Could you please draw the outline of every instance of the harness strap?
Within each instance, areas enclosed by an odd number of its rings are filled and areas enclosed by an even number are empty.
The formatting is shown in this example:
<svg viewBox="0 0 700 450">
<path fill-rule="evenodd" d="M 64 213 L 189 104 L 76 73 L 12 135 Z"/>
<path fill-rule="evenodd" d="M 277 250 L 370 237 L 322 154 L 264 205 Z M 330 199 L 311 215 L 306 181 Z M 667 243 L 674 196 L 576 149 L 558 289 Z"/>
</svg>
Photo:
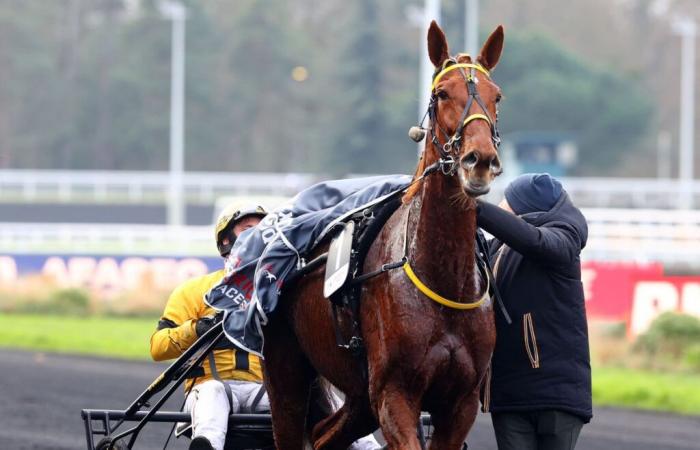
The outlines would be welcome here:
<svg viewBox="0 0 700 450">
<path fill-rule="evenodd" d="M 411 267 L 407 260 L 402 267 L 407 276 L 420 291 L 429 298 L 434 301 L 445 306 L 455 309 L 464 310 L 474 309 L 480 306 L 489 298 L 490 284 L 490 280 L 487 276 L 487 285 L 482 296 L 478 301 L 469 303 L 463 303 L 448 299 L 433 291 L 420 280 Z"/>
<path fill-rule="evenodd" d="M 477 120 L 485 120 L 487 123 L 492 124 L 491 120 L 488 116 L 484 114 L 477 113 L 471 115 L 464 120 L 462 126 L 466 128 L 466 125 L 472 121 Z"/>
<path fill-rule="evenodd" d="M 406 258 L 404 258 L 396 262 L 383 264 L 380 269 L 358 276 L 351 281 L 351 284 L 358 284 L 363 282 L 370 278 L 374 277 L 390 270 L 402 267 L 406 262 Z"/>
<path fill-rule="evenodd" d="M 431 86 L 431 91 L 434 91 L 436 86 L 444 75 L 452 70 L 465 68 L 466 69 L 475 69 L 490 77 L 489 71 L 479 64 L 460 63 L 458 64 L 453 64 L 448 66 L 443 69 L 433 78 L 433 82 Z"/>
<path fill-rule="evenodd" d="M 477 231 L 477 244 L 480 252 L 485 263 L 486 273 L 491 282 L 492 290 L 501 311 L 508 325 L 512 325 L 512 320 L 506 308 L 497 285 L 494 272 L 491 267 L 489 260 L 488 247 L 484 236 L 481 231 Z M 500 261 L 500 257 L 498 262 Z"/>
<path fill-rule="evenodd" d="M 250 409 L 250 413 L 256 413 L 257 408 L 259 404 L 266 392 L 266 388 L 263 382 L 258 390 L 251 404 Z"/>
<path fill-rule="evenodd" d="M 226 394 L 230 409 L 230 413 L 233 413 L 233 394 L 230 385 L 222 380 L 217 371 L 214 357 L 213 351 L 208 354 L 208 359 L 211 370 L 212 377 L 217 381 L 219 381 L 223 386 Z"/>
</svg>

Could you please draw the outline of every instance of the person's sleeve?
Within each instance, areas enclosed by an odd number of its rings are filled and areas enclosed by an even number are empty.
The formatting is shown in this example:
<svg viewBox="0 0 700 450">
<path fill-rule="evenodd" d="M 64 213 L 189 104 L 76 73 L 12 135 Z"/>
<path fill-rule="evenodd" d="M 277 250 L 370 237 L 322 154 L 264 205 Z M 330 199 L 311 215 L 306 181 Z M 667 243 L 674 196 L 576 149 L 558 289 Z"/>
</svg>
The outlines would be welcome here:
<svg viewBox="0 0 700 450">
<path fill-rule="evenodd" d="M 177 288 L 168 299 L 163 315 L 158 323 L 157 330 L 152 334 L 150 342 L 150 350 L 152 358 L 156 361 L 161 361 L 178 357 L 197 340 L 195 328 L 197 316 L 196 306 L 189 303 L 186 290 L 182 288 Z"/>
<path fill-rule="evenodd" d="M 557 264 L 572 262 L 579 255 L 581 247 L 581 240 L 573 226 L 564 222 L 553 222 L 541 227 L 534 226 L 519 217 L 492 204 L 484 202 L 479 202 L 477 220 L 478 226 L 482 228 L 513 249 L 524 256 L 540 260 L 548 263 Z"/>
</svg>

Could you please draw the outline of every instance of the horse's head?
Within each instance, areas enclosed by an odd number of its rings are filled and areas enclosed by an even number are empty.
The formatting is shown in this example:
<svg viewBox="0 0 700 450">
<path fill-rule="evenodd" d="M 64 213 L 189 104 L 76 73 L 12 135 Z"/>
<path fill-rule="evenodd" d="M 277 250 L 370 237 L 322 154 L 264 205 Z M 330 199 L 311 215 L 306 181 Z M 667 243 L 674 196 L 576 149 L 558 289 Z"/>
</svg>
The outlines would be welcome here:
<svg viewBox="0 0 700 450">
<path fill-rule="evenodd" d="M 442 172 L 458 175 L 462 189 L 469 197 L 476 197 L 487 193 L 494 178 L 502 172 L 500 160 L 497 152 L 500 141 L 497 128 L 498 106 L 502 92 L 490 77 L 490 72 L 497 64 L 503 48 L 504 34 L 502 26 L 497 27 L 489 37 L 475 60 L 468 54 L 460 54 L 450 58 L 446 36 L 434 20 L 428 31 L 428 50 L 431 61 L 435 66 L 429 110 L 430 126 L 430 139 L 437 155 L 443 162 Z"/>
</svg>

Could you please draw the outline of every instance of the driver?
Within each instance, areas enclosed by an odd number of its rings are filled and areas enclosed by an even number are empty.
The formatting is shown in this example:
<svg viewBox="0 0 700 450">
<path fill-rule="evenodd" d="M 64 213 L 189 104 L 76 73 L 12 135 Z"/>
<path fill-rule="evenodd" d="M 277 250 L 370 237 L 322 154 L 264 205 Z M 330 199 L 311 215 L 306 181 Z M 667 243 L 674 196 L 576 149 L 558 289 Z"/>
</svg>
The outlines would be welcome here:
<svg viewBox="0 0 700 450">
<path fill-rule="evenodd" d="M 186 381 L 185 389 L 188 393 L 185 403 L 185 411 L 191 414 L 192 438 L 189 450 L 222 450 L 224 446 L 229 413 L 256 413 L 269 412 L 269 401 L 262 385 L 263 377 L 260 358 L 234 347 L 227 340 L 222 348 L 221 343 L 194 378 Z M 214 317 L 216 311 L 204 303 L 204 295 L 221 280 L 226 271 L 222 269 L 187 281 L 175 289 L 168 299 L 164 312 L 151 339 L 151 355 L 154 360 L 160 361 L 178 357 L 201 336 L 215 324 Z M 257 225 L 268 212 L 259 205 L 244 206 L 233 204 L 226 207 L 218 217 L 215 227 L 215 238 L 220 255 L 224 258 L 228 256 L 238 236 L 244 231 Z M 381 447 L 371 434 L 351 444 L 350 450 L 371 450 Z M 339 403 L 335 397 L 333 403 Z"/>
<path fill-rule="evenodd" d="M 263 378 L 260 358 L 235 348 L 226 340 L 199 369 L 184 385 L 188 393 L 185 403 L 185 411 L 191 414 L 193 439 L 190 444 L 190 450 L 221 450 L 224 446 L 229 413 L 257 413 L 269 411 L 269 403 L 262 384 Z M 150 348 L 152 358 L 157 362 L 178 357 L 201 336 L 213 326 L 215 311 L 203 302 L 203 296 L 224 277 L 224 268 L 189 280 L 176 288 L 170 296 L 156 330 L 151 337 Z M 225 258 L 229 254 L 237 236 L 242 232 L 258 224 L 266 214 L 265 208 L 257 205 L 243 206 L 233 204 L 224 209 L 217 220 L 215 231 L 215 238 L 220 255 Z"/>
</svg>

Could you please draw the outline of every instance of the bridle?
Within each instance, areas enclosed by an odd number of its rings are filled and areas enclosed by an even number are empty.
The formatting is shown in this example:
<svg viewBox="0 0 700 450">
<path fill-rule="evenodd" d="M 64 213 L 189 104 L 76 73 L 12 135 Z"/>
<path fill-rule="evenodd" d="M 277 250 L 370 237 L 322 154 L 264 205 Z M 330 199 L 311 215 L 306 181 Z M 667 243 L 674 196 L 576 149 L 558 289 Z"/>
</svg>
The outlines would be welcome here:
<svg viewBox="0 0 700 450">
<path fill-rule="evenodd" d="M 488 123 L 491 131 L 491 140 L 498 151 L 501 141 L 498 129 L 498 109 L 496 109 L 496 117 L 492 119 L 486 107 L 477 90 L 478 79 L 475 74 L 477 70 L 490 79 L 490 74 L 488 70 L 479 64 L 465 63 L 458 63 L 456 59 L 449 57 L 434 74 L 431 89 L 431 95 L 428 108 L 423 118 L 428 117 L 430 121 L 432 142 L 440 153 L 440 168 L 444 175 L 454 175 L 458 166 L 458 157 L 464 130 L 469 123 L 476 120 L 483 120 Z M 465 82 L 469 98 L 459 120 L 459 124 L 452 137 L 437 123 L 437 111 L 438 97 L 435 89 L 442 77 L 453 70 L 459 70 Z M 469 115 L 469 111 L 475 101 L 484 113 L 476 113 Z M 444 136 L 445 143 L 440 143 L 437 130 Z"/>
<path fill-rule="evenodd" d="M 458 164 L 457 158 L 461 146 L 463 129 L 472 121 L 483 120 L 489 124 L 493 144 L 497 150 L 501 142 L 498 130 L 498 107 L 494 120 L 490 116 L 488 110 L 476 89 L 478 81 L 476 70 L 490 78 L 489 71 L 479 64 L 459 63 L 451 57 L 444 62 L 441 68 L 434 73 L 431 89 L 431 96 L 428 108 L 419 125 L 409 130 L 409 136 L 417 143 L 424 138 L 425 129 L 421 126 L 427 115 L 430 119 L 431 125 L 432 144 L 438 149 L 440 156 L 438 161 L 424 168 L 422 174 L 414 178 L 410 185 L 396 193 L 405 193 L 408 188 L 440 170 L 444 175 L 451 176 L 455 174 Z M 358 276 L 354 282 L 360 282 L 391 270 L 401 268 L 416 288 L 427 297 L 445 307 L 461 310 L 468 310 L 478 308 L 487 302 L 492 291 L 509 325 L 511 320 L 498 291 L 488 259 L 488 247 L 482 236 L 478 233 L 476 238 L 477 246 L 476 256 L 477 262 L 477 269 L 486 283 L 485 289 L 477 300 L 465 303 L 444 297 L 427 286 L 417 275 L 410 264 L 408 239 L 411 208 L 409 207 L 404 225 L 403 242 L 403 257 L 398 261 L 381 265 L 380 269 Z M 437 122 L 437 95 L 435 88 L 443 76 L 453 70 L 460 70 L 468 91 L 469 99 L 461 115 L 458 127 L 451 137 Z M 484 113 L 468 114 L 475 101 Z M 436 128 L 444 135 L 445 144 L 440 143 Z M 464 69 L 469 69 L 468 74 Z"/>
</svg>

